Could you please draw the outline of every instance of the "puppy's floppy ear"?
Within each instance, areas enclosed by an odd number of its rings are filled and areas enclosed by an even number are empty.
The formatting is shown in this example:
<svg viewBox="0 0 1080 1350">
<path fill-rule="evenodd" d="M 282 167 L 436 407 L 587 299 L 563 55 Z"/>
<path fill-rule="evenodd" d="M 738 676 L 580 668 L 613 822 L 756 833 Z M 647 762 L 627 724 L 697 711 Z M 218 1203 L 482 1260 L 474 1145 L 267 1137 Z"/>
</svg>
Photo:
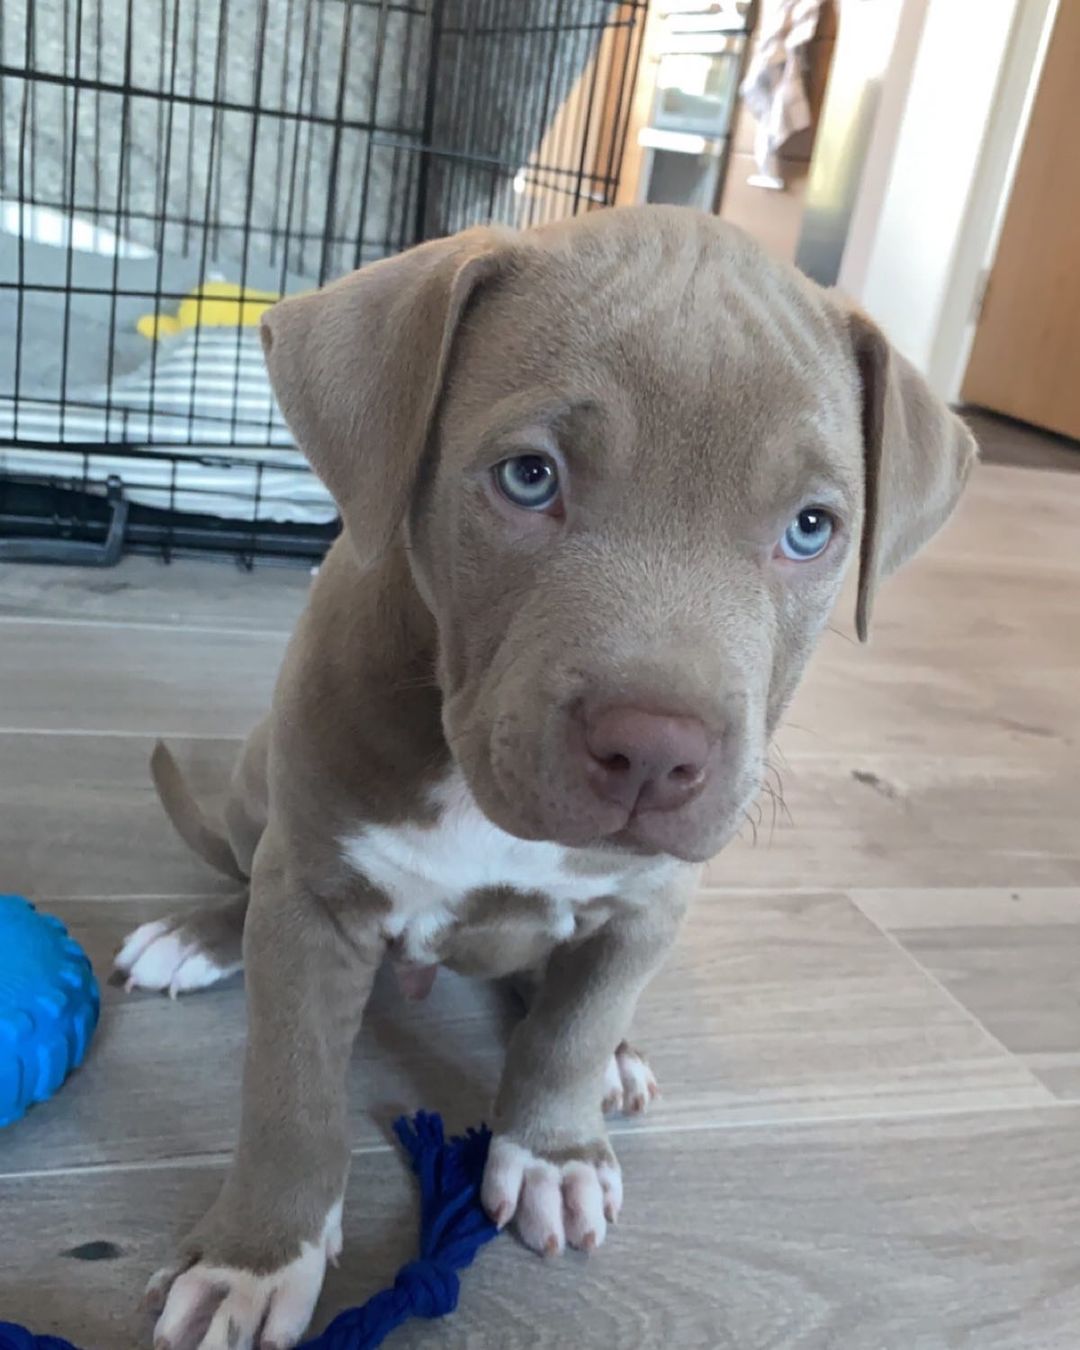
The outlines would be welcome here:
<svg viewBox="0 0 1080 1350">
<path fill-rule="evenodd" d="M 867 641 L 872 604 L 878 583 L 912 557 L 945 522 L 956 504 L 977 453 L 976 441 L 967 426 L 934 394 L 918 371 L 890 345 L 878 327 L 862 313 L 852 310 L 845 316 L 861 384 L 865 475 L 864 506 L 856 610 L 856 628 L 860 641 Z"/>
<path fill-rule="evenodd" d="M 320 290 L 283 300 L 272 307 L 262 319 L 261 336 L 269 374 L 280 408 L 302 451 L 333 495 L 362 564 L 371 565 L 388 546 L 405 514 L 439 402 L 456 327 L 475 288 L 495 271 L 513 233 L 482 228 L 423 245 L 360 269 Z"/>
</svg>

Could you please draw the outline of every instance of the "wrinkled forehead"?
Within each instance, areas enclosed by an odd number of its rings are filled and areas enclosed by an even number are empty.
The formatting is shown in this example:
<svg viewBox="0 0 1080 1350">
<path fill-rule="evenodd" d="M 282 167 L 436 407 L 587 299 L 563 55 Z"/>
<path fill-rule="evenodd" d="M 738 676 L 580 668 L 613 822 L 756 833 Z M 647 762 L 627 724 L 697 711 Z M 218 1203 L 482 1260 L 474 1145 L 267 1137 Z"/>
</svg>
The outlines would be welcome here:
<svg viewBox="0 0 1080 1350">
<path fill-rule="evenodd" d="M 724 247 L 564 256 L 540 253 L 479 297 L 459 335 L 446 414 L 471 443 L 538 422 L 555 420 L 564 434 L 591 438 L 597 455 L 635 461 L 636 468 L 662 478 L 676 467 L 692 476 L 705 474 L 723 490 L 754 499 L 775 494 L 778 479 L 809 475 L 855 491 L 861 478 L 861 430 L 856 371 L 846 349 L 840 322 L 827 296 L 739 241 L 723 240 Z"/>
</svg>

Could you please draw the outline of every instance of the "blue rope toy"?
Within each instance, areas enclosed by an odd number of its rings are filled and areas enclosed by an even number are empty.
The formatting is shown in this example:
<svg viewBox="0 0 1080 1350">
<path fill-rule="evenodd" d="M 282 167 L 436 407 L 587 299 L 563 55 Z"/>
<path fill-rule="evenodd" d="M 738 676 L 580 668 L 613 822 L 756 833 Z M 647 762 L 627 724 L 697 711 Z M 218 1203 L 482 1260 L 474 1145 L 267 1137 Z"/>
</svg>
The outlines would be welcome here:
<svg viewBox="0 0 1080 1350">
<path fill-rule="evenodd" d="M 365 1305 L 341 1312 L 319 1336 L 305 1342 L 298 1350 L 375 1350 L 393 1330 L 411 1317 L 438 1318 L 456 1310 L 460 1287 L 458 1272 L 470 1265 L 480 1248 L 499 1233 L 480 1205 L 479 1191 L 491 1136 L 487 1127 L 467 1130 L 464 1135 L 446 1140 L 440 1115 L 421 1111 L 411 1119 L 401 1116 L 393 1126 L 420 1182 L 420 1256 L 400 1269 L 392 1287 L 375 1294 Z M 17 1324 L 0 1322 L 0 1350 L 78 1350 L 69 1341 L 49 1335 L 37 1336 Z"/>
</svg>

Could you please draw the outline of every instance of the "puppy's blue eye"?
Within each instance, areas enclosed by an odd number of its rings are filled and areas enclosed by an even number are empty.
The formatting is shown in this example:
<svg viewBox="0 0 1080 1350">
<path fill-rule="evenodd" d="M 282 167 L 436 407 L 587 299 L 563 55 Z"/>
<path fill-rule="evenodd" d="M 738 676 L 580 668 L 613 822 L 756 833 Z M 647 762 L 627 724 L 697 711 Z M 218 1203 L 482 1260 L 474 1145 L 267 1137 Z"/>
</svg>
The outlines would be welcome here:
<svg viewBox="0 0 1080 1350">
<path fill-rule="evenodd" d="M 809 561 L 822 553 L 831 539 L 835 526 L 833 517 L 821 507 L 812 506 L 802 510 L 788 526 L 780 542 L 780 550 L 784 556 L 794 561 Z"/>
<path fill-rule="evenodd" d="M 549 508 L 558 498 L 560 489 L 556 465 L 548 456 L 540 454 L 525 454 L 504 460 L 495 466 L 494 472 L 496 483 L 502 495 L 514 505 L 527 510 L 540 511 Z"/>
</svg>

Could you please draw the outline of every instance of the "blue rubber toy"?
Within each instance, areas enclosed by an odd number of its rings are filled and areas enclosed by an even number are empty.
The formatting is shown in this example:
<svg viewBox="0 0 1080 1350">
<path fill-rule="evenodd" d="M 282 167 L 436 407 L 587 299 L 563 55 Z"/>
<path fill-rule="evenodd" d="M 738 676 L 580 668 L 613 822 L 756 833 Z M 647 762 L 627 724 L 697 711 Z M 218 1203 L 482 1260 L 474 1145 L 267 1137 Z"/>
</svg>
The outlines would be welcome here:
<svg viewBox="0 0 1080 1350">
<path fill-rule="evenodd" d="M 100 1001 L 99 989 L 88 958 L 58 918 L 39 912 L 22 896 L 0 894 L 0 1128 L 21 1117 L 29 1107 L 52 1096 L 84 1058 L 99 1017 Z"/>
</svg>

